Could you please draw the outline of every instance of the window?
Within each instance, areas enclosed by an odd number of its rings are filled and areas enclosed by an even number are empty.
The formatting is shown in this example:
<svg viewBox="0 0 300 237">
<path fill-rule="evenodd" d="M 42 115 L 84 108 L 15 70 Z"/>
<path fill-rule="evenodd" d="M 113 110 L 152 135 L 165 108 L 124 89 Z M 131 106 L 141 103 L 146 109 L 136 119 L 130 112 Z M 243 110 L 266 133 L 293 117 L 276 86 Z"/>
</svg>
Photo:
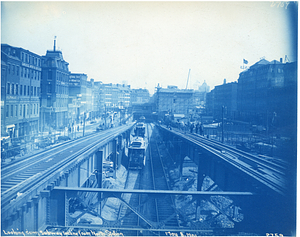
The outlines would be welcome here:
<svg viewBox="0 0 300 237">
<path fill-rule="evenodd" d="M 14 76 L 15 72 L 15 65 L 12 65 L 12 73 Z"/>
<path fill-rule="evenodd" d="M 29 115 L 29 109 L 30 111 L 29 105 L 28 103 L 27 108 L 27 115 Z"/>
<path fill-rule="evenodd" d="M 12 84 L 11 87 L 11 94 L 14 95 L 14 84 Z"/>
<path fill-rule="evenodd" d="M 37 115 L 39 112 L 39 108 L 37 103 Z"/>
<path fill-rule="evenodd" d="M 26 105 L 24 103 L 23 108 L 23 117 L 26 117 Z"/>
<path fill-rule="evenodd" d="M 51 84 L 47 84 L 47 93 L 51 93 L 52 91 Z"/>
<path fill-rule="evenodd" d="M 23 91 L 23 85 L 20 85 L 20 95 L 22 95 Z"/>
<path fill-rule="evenodd" d="M 34 103 L 34 107 L 33 114 L 35 114 L 36 103 L 35 105 Z"/>
<path fill-rule="evenodd" d="M 20 108 L 19 112 L 21 117 L 22 115 L 22 106 L 21 104 L 19 108 Z"/>
<path fill-rule="evenodd" d="M 26 96 L 26 85 L 24 85 L 24 96 Z"/>
<path fill-rule="evenodd" d="M 30 86 L 27 86 L 28 90 L 27 91 L 27 95 L 30 96 Z"/>
<path fill-rule="evenodd" d="M 48 79 L 52 79 L 52 71 L 50 69 L 48 72 Z"/>
<path fill-rule="evenodd" d="M 13 105 L 11 105 L 11 115 L 13 118 Z"/>
<path fill-rule="evenodd" d="M 34 87 L 34 96 L 36 96 L 36 87 Z"/>
<path fill-rule="evenodd" d="M 17 118 L 18 114 L 18 105 L 16 105 L 15 108 L 15 115 Z"/>
<path fill-rule="evenodd" d="M 51 97 L 48 97 L 47 100 L 47 107 L 51 107 Z"/>
<path fill-rule="evenodd" d="M 11 66 L 11 64 L 8 64 L 8 74 L 10 74 Z"/>
<path fill-rule="evenodd" d="M 21 77 L 23 77 L 23 67 L 20 67 Z"/>
<path fill-rule="evenodd" d="M 33 86 L 31 86 L 31 94 L 29 95 L 33 96 Z"/>
<path fill-rule="evenodd" d="M 19 87 L 18 89 L 18 84 L 16 84 L 16 93 L 14 94 L 18 95 L 18 91 Z"/>
<path fill-rule="evenodd" d="M 18 77 L 19 75 L 19 66 L 16 67 L 16 73 Z"/>
<path fill-rule="evenodd" d="M 6 108 L 6 117 L 9 117 L 9 105 L 7 105 Z"/>
<path fill-rule="evenodd" d="M 7 83 L 7 94 L 10 94 L 10 83 Z"/>
</svg>

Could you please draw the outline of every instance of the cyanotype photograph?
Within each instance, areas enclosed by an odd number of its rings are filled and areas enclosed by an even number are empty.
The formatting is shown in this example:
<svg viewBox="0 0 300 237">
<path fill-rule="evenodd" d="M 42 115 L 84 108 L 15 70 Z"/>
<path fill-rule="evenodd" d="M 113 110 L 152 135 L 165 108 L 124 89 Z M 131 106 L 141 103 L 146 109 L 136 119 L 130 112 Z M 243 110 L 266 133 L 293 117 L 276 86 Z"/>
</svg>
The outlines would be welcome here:
<svg viewBox="0 0 300 237">
<path fill-rule="evenodd" d="M 53 1 L 1 1 L 1 236 L 272 236 L 277 237 L 296 236 L 297 192 L 297 127 L 298 1 Z"/>
</svg>

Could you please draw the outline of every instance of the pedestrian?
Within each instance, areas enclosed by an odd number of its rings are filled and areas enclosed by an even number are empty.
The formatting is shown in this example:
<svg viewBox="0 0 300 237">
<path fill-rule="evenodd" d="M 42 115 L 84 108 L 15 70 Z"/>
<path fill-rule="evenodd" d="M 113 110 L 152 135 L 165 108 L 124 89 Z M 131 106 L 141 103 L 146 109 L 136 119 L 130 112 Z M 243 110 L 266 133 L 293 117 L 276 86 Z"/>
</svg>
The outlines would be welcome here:
<svg viewBox="0 0 300 237">
<path fill-rule="evenodd" d="M 197 123 L 195 129 L 195 133 L 198 134 L 199 128 L 199 123 Z"/>
<path fill-rule="evenodd" d="M 203 136 L 204 134 L 204 128 L 202 124 L 200 126 L 200 135 Z"/>
<path fill-rule="evenodd" d="M 191 123 L 190 128 L 190 133 L 193 133 L 194 125 L 195 124 Z"/>
</svg>

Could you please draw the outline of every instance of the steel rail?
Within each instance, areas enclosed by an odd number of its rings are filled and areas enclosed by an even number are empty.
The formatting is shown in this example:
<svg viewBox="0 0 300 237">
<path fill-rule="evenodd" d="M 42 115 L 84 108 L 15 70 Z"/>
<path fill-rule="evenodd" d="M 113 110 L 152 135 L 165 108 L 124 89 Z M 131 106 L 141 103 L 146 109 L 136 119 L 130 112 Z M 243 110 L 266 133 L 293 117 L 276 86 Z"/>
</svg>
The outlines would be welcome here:
<svg viewBox="0 0 300 237">
<path fill-rule="evenodd" d="M 203 148 L 213 154 L 219 157 L 225 161 L 230 163 L 231 164 L 244 172 L 257 180 L 270 188 L 283 195 L 286 193 L 286 187 L 285 182 L 286 184 L 284 177 L 277 177 L 280 175 L 276 175 L 277 179 L 269 175 L 269 178 L 262 174 L 258 171 L 252 168 L 246 167 L 248 166 L 252 166 L 242 161 L 237 157 L 231 157 L 227 155 L 229 154 L 224 154 L 218 149 L 210 145 L 205 144 L 205 143 L 185 134 L 177 132 L 172 130 L 171 132 L 175 134 L 180 136 L 186 140 L 199 146 Z M 230 147 L 227 147 L 228 151 L 230 151 Z M 283 180 L 284 181 L 278 180 L 278 179 L 279 178 Z M 169 131 L 168 129 L 164 128 L 165 130 Z M 244 164 L 240 163 L 243 162 Z"/>
<path fill-rule="evenodd" d="M 207 144 L 211 144 L 213 146 L 219 147 L 226 151 L 228 151 L 231 153 L 247 158 L 247 159 L 260 164 L 261 165 L 273 170 L 274 171 L 279 173 L 284 174 L 284 171 L 286 171 L 286 167 L 283 166 L 265 159 L 262 159 L 261 157 L 250 154 L 246 152 L 233 147 L 229 147 L 229 146 L 224 144 L 217 141 L 214 141 L 208 140 L 204 138 L 199 135 L 194 134 L 190 134 L 190 136 L 196 136 L 196 139 Z"/>
<path fill-rule="evenodd" d="M 148 137 L 148 141 L 149 153 L 149 158 L 151 169 L 153 189 L 156 190 L 155 183 L 154 172 L 152 156 L 152 151 L 150 143 L 150 138 L 149 133 L 147 133 Z M 158 210 L 158 206 L 157 201 L 158 200 L 154 199 L 155 205 L 156 221 L 159 222 Z M 152 125 L 147 124 L 147 128 L 148 127 Z M 153 134 L 153 131 L 152 132 Z"/>
<path fill-rule="evenodd" d="M 23 166 L 15 168 L 16 169 L 10 172 L 6 175 L 2 175 L 1 183 L 3 187 L 4 186 L 6 182 L 10 182 L 9 178 L 14 178 L 23 171 L 26 172 L 31 169 L 33 173 L 38 173 L 40 172 L 35 172 L 36 168 L 34 170 L 34 165 L 43 165 L 46 163 L 48 163 L 48 165 L 40 168 L 40 169 L 45 170 L 45 167 L 46 168 L 50 167 L 54 160 L 50 157 L 55 157 L 56 154 L 57 156 L 60 152 L 66 152 L 68 148 L 69 150 L 76 146 L 81 145 L 79 144 L 84 145 L 88 140 L 92 140 L 99 136 L 100 134 L 92 136 L 91 136 L 78 140 L 75 143 L 74 141 L 71 147 L 69 143 L 64 146 L 66 148 L 62 151 L 62 147 L 56 148 L 49 152 L 47 153 L 51 153 L 46 156 L 42 156 L 45 154 L 41 154 L 39 155 L 34 157 L 34 159 L 29 158 L 27 161 L 27 165 L 24 159 L 23 163 Z M 111 131 L 101 135 L 107 135 L 112 134 L 110 133 L 114 131 Z M 1 193 L 4 194 L 8 191 L 7 190 L 3 192 Z M 34 161 L 28 163 L 28 161 L 32 161 L 30 160 Z M 26 178 L 22 180 L 25 182 Z M 53 160 L 50 163 L 49 161 Z M 38 158 L 43 157 L 40 159 Z M 119 129 L 114 129 L 117 130 Z"/>
<path fill-rule="evenodd" d="M 165 201 L 162 201 L 167 203 L 167 205 L 163 206 L 161 201 L 159 206 L 157 203 L 158 210 L 157 211 L 158 221 L 160 228 L 168 223 L 169 223 L 170 226 L 170 221 L 172 221 L 172 227 L 174 223 L 174 225 L 179 226 L 178 221 L 175 216 L 176 211 L 175 206 L 174 199 L 173 201 L 173 196 L 167 196 L 167 198 L 170 198 L 169 201 L 163 200 Z M 160 151 L 156 141 L 152 139 L 151 144 L 152 142 L 152 145 L 156 151 L 156 156 L 159 156 L 156 158 L 157 162 L 156 173 L 160 172 L 159 175 L 161 178 L 155 182 L 160 182 L 160 186 L 170 191 L 170 187 L 168 181 L 167 176 Z M 152 128 L 152 124 L 148 125 Z M 168 207 L 170 201 L 171 205 L 169 206 Z M 150 147 L 150 149 L 153 149 L 151 146 Z M 152 175 L 153 175 L 154 178 L 154 172 Z M 158 201 L 155 198 L 156 202 Z M 165 218 L 166 216 L 167 214 L 167 218 Z M 175 224 L 174 222 L 175 219 Z"/>
<path fill-rule="evenodd" d="M 206 139 L 197 134 L 189 133 L 184 133 L 178 130 L 172 130 L 172 132 L 178 135 L 192 137 L 208 145 L 213 146 L 214 146 L 221 151 L 227 151 L 241 157 L 245 158 L 269 169 L 271 169 L 275 172 L 282 174 L 284 174 L 284 171 L 286 171 L 286 167 L 262 158 L 238 149 L 227 145 L 220 142 Z M 168 129 L 162 126 L 160 126 L 166 130 L 168 130 Z"/>
<path fill-rule="evenodd" d="M 76 146 L 81 143 L 85 143 L 87 139 L 91 139 L 99 136 L 100 135 L 106 135 L 117 129 L 119 127 L 103 131 L 103 133 L 93 133 L 83 137 L 77 138 L 79 139 L 68 141 L 70 142 L 63 143 L 46 150 L 41 151 L 37 153 L 22 159 L 17 162 L 13 162 L 13 163 L 8 165 L 1 169 L 1 181 L 3 182 L 7 178 L 10 176 L 15 176 L 16 173 L 20 171 L 21 168 L 27 168 L 31 166 L 36 163 L 41 162 L 42 160 L 46 160 L 50 157 L 61 152 L 61 149 L 65 147 L 68 148 Z M 31 163 L 28 163 L 28 162 L 37 158 L 40 158 L 42 155 L 46 157 L 41 160 L 41 159 L 40 159 L 35 162 Z M 21 167 L 17 167 L 21 165 L 24 165 Z"/>
<path fill-rule="evenodd" d="M 87 147 L 78 151 L 70 156 L 66 158 L 56 165 L 48 168 L 46 170 L 35 175 L 34 178 L 30 178 L 28 179 L 20 185 L 15 186 L 10 189 L 10 192 L 7 192 L 1 196 L 2 201 L 1 202 L 2 208 L 2 212 L 11 207 L 10 206 L 9 203 L 15 198 L 14 202 L 19 201 L 17 200 L 21 198 L 16 198 L 18 193 L 24 193 L 20 196 L 23 198 L 31 193 L 38 193 L 33 191 L 39 188 L 44 189 L 50 181 L 54 181 L 55 178 L 59 177 L 64 170 L 69 165 L 73 162 L 74 163 L 78 162 L 84 158 L 86 154 L 92 151 L 95 146 L 99 145 L 99 142 L 103 143 L 107 142 L 117 136 L 121 132 L 123 132 L 131 128 L 134 125 L 127 125 L 124 127 L 118 127 L 118 129 L 112 133 L 107 137 L 102 138 L 92 143 Z M 74 158 L 78 157 L 81 156 L 80 158 L 75 160 Z"/>
</svg>

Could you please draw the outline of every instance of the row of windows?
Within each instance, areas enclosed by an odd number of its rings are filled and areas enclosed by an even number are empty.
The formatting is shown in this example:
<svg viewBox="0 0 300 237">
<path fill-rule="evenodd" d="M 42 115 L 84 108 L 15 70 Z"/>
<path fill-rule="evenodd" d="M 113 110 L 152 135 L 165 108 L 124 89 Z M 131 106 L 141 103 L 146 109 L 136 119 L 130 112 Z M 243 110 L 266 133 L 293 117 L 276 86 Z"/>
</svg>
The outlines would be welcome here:
<svg viewBox="0 0 300 237">
<path fill-rule="evenodd" d="M 58 98 L 57 97 L 56 102 L 57 107 L 67 107 L 68 105 L 68 99 L 66 98 Z"/>
<path fill-rule="evenodd" d="M 39 108 L 38 104 L 22 104 L 20 105 L 7 105 L 6 108 L 6 117 L 18 117 L 18 116 L 22 117 L 26 117 L 26 115 L 37 115 L 39 112 Z"/>
<path fill-rule="evenodd" d="M 69 82 L 69 78 L 68 74 L 63 73 L 59 71 L 57 71 L 56 74 L 56 80 L 59 81 L 65 82 Z M 51 80 L 53 79 L 53 72 L 50 68 L 48 71 L 48 79 Z"/>
<path fill-rule="evenodd" d="M 41 59 L 38 58 L 23 52 L 21 54 L 21 61 L 27 63 L 32 64 L 36 66 L 41 67 Z"/>
<path fill-rule="evenodd" d="M 23 85 L 13 84 L 7 83 L 7 92 L 6 90 L 7 95 L 11 94 L 12 95 L 36 96 L 40 96 L 40 87 L 30 86 Z"/>
<path fill-rule="evenodd" d="M 24 67 L 20 67 L 17 65 L 12 64 L 8 64 L 8 74 L 17 75 L 17 76 L 21 75 L 21 77 L 34 79 L 36 80 L 40 80 L 41 78 L 41 72 L 36 70 L 31 69 Z"/>
</svg>

